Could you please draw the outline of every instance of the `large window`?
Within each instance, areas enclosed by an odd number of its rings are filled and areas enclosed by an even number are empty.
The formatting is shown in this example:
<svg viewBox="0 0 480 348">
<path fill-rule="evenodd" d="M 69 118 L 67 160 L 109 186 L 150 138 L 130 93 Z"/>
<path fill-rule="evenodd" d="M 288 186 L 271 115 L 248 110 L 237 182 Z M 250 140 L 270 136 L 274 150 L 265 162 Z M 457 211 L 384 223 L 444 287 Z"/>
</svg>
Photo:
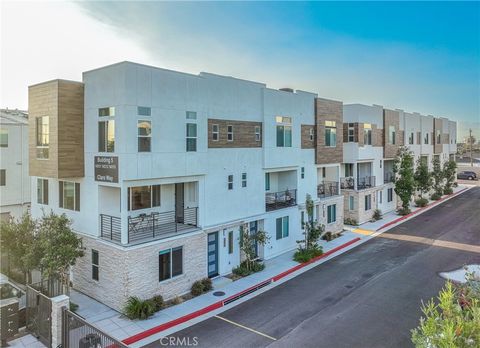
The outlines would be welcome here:
<svg viewBox="0 0 480 348">
<path fill-rule="evenodd" d="M 159 281 L 163 281 L 182 274 L 183 272 L 183 247 L 180 246 L 175 248 L 164 250 L 159 252 Z"/>
<path fill-rule="evenodd" d="M 0 147 L 8 147 L 8 129 L 4 128 L 0 128 Z"/>
<path fill-rule="evenodd" d="M 49 116 L 44 116 L 42 117 L 36 117 L 36 155 L 37 159 L 49 159 Z"/>
<path fill-rule="evenodd" d="M 92 265 L 92 279 L 98 281 L 99 279 L 99 252 L 96 250 L 92 249 L 91 259 Z"/>
<path fill-rule="evenodd" d="M 388 143 L 391 144 L 395 144 L 396 141 L 395 140 L 396 137 L 395 126 L 390 125 L 388 129 Z"/>
<path fill-rule="evenodd" d="M 71 210 L 80 211 L 80 185 L 79 183 L 64 181 L 59 181 L 59 207 L 62 208 Z"/>
<path fill-rule="evenodd" d="M 334 121 L 325 121 L 325 146 L 330 147 L 335 147 L 336 145 L 336 122 Z"/>
<path fill-rule="evenodd" d="M 100 108 L 98 109 L 98 113 L 99 117 L 106 117 L 115 116 L 115 108 L 113 107 L 103 107 L 105 108 Z"/>
<path fill-rule="evenodd" d="M 277 116 L 276 119 L 276 129 L 277 147 L 291 147 L 292 145 L 292 122 L 291 117 L 287 117 Z"/>
<path fill-rule="evenodd" d="M 429 144 L 429 133 L 427 133 L 429 132 L 425 133 L 424 140 L 424 144 Z"/>
<path fill-rule="evenodd" d="M 193 152 L 197 151 L 197 124 L 193 123 L 187 123 L 186 126 L 186 151 L 189 152 Z"/>
<path fill-rule="evenodd" d="M 137 122 L 138 142 L 138 152 L 150 152 L 151 150 L 151 121 L 144 120 L 140 120 Z"/>
<path fill-rule="evenodd" d="M 286 216 L 285 217 L 277 218 L 276 221 L 276 238 L 277 240 L 288 237 L 289 235 L 289 218 L 290 217 Z"/>
<path fill-rule="evenodd" d="M 214 141 L 218 141 L 219 139 L 219 125 L 217 124 L 212 124 L 212 140 Z"/>
<path fill-rule="evenodd" d="M 6 170 L 4 169 L 0 169 L 0 186 L 6 186 Z"/>
<path fill-rule="evenodd" d="M 369 194 L 370 195 L 365 195 L 365 211 L 367 211 L 371 209 L 371 195 Z"/>
<path fill-rule="evenodd" d="M 334 205 L 328 205 L 327 208 L 327 223 L 331 223 L 336 222 L 336 204 L 332 204 Z"/>
<path fill-rule="evenodd" d="M 115 120 L 110 120 L 106 121 L 99 121 L 99 141 L 98 152 L 114 152 L 115 144 Z"/>
<path fill-rule="evenodd" d="M 355 140 L 355 132 L 354 123 L 348 123 L 348 137 L 347 141 L 350 142 L 354 142 Z"/>
<path fill-rule="evenodd" d="M 133 210 L 146 209 L 154 207 L 160 206 L 161 202 L 161 185 L 155 185 L 151 186 L 146 186 L 128 187 L 128 210 Z"/>
<path fill-rule="evenodd" d="M 42 204 L 48 205 L 48 180 L 39 178 L 37 180 L 37 203 Z"/>
<path fill-rule="evenodd" d="M 265 191 L 269 191 L 270 189 L 270 173 L 265 173 Z"/>
<path fill-rule="evenodd" d="M 365 123 L 364 126 L 364 145 L 371 145 L 372 143 L 372 128 L 371 124 L 367 123 Z"/>
</svg>

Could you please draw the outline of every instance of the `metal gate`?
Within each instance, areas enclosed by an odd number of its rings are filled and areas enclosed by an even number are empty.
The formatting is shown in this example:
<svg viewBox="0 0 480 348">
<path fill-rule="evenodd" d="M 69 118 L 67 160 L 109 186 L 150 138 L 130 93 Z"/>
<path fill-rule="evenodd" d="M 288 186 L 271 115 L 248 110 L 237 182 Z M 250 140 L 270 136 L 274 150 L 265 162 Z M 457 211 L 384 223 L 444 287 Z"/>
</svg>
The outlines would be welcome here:
<svg viewBox="0 0 480 348">
<path fill-rule="evenodd" d="M 128 346 L 105 333 L 87 322 L 79 316 L 65 308 L 63 309 L 62 326 L 63 324 L 62 333 L 62 342 L 63 348 L 128 348 Z"/>
<path fill-rule="evenodd" d="M 51 345 L 51 313 L 52 309 L 51 300 L 40 292 L 27 285 L 26 300 L 26 324 L 27 330 L 31 332 L 35 336 L 45 345 L 49 348 Z"/>
</svg>

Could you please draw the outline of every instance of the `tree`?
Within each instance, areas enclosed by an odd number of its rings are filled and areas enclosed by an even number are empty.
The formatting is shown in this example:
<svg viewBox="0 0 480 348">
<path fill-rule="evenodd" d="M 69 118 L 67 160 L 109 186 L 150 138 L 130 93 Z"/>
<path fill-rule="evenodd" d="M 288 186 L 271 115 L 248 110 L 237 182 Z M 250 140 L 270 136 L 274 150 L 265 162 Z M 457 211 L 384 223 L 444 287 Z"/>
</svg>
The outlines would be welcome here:
<svg viewBox="0 0 480 348">
<path fill-rule="evenodd" d="M 433 188 L 435 192 L 435 196 L 439 198 L 436 199 L 438 199 L 442 196 L 443 192 L 443 178 L 444 180 L 443 172 L 441 168 L 441 165 L 440 160 L 438 156 L 434 156 L 432 160 L 433 171 L 431 175 L 433 179 Z"/>
<path fill-rule="evenodd" d="M 297 241 L 298 249 L 294 256 L 294 260 L 301 262 L 305 262 L 309 260 L 314 257 L 322 254 L 322 248 L 318 244 L 318 242 L 325 233 L 325 229 L 323 225 L 313 220 L 313 216 L 314 204 L 311 196 L 307 193 L 305 203 L 307 215 L 307 221 L 303 221 L 303 235 L 305 236 L 304 240 Z"/>
<path fill-rule="evenodd" d="M 415 188 L 414 171 L 414 164 L 413 153 L 405 147 L 401 147 L 398 152 L 396 157 L 395 157 L 393 169 L 394 173 L 395 192 L 400 198 L 402 202 L 402 207 L 401 214 L 404 215 L 408 214 L 410 211 L 410 201 L 414 192 Z"/>
<path fill-rule="evenodd" d="M 50 214 L 44 214 L 40 222 L 38 227 L 39 247 L 42 252 L 42 257 L 40 261 L 40 265 L 43 275 L 49 278 L 53 278 L 58 277 L 64 286 L 68 294 L 69 284 L 69 275 L 70 267 L 74 265 L 77 258 L 84 256 L 84 249 L 82 245 L 82 239 L 75 234 L 71 228 L 71 222 L 65 214 L 59 215 L 50 212 Z"/>
<path fill-rule="evenodd" d="M 455 161 L 451 160 L 449 160 L 444 164 L 443 171 L 443 178 L 445 179 L 444 188 L 443 192 L 446 194 L 450 194 L 453 193 L 452 187 L 456 177 L 456 170 L 457 166 Z"/>
<path fill-rule="evenodd" d="M 18 220 L 12 219 L 1 223 L 0 232 L 1 250 L 8 255 L 9 267 L 12 265 L 23 273 L 25 283 L 31 283 L 32 279 L 32 271 L 39 266 L 41 255 L 41 251 L 38 247 L 38 237 L 36 232 L 37 226 L 36 221 L 32 219 L 28 212 L 23 215 Z"/>
<path fill-rule="evenodd" d="M 440 292 L 438 298 L 438 304 L 432 299 L 421 307 L 424 317 L 420 318 L 420 323 L 418 327 L 412 331 L 412 341 L 417 348 L 438 347 L 480 347 L 480 293 L 478 281 L 471 279 L 464 285 L 456 286 L 449 282 L 446 285 Z"/>
<path fill-rule="evenodd" d="M 420 197 L 423 198 L 423 194 L 428 193 L 432 185 L 432 178 L 430 173 L 428 169 L 428 164 L 422 161 L 420 157 L 417 161 L 417 163 L 414 175 L 415 185 L 416 189 L 420 192 Z"/>
<path fill-rule="evenodd" d="M 256 255 L 256 245 L 260 245 L 263 246 L 269 242 L 270 238 L 266 232 L 262 230 L 258 230 L 258 231 L 254 233 L 250 233 L 246 227 L 242 226 L 240 228 L 240 248 L 243 253 L 244 259 L 244 263 L 248 271 L 253 270 L 253 266 Z"/>
</svg>

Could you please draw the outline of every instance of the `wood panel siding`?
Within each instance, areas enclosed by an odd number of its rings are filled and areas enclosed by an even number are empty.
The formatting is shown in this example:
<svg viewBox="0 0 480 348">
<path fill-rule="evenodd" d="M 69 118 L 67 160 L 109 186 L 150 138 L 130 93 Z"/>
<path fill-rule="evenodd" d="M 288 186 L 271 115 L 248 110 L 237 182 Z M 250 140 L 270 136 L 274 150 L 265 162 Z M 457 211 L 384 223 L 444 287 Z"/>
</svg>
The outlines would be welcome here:
<svg viewBox="0 0 480 348">
<path fill-rule="evenodd" d="M 29 172 L 31 176 L 37 176 L 53 178 L 75 178 L 84 177 L 84 83 L 62 80 L 55 80 L 35 85 L 29 87 Z M 37 159 L 36 128 L 37 117 L 49 116 L 49 154 L 48 159 Z"/>
<path fill-rule="evenodd" d="M 338 101 L 331 100 L 320 98 L 315 98 L 315 126 L 316 130 L 315 163 L 319 164 L 341 163 L 343 159 L 343 103 Z M 336 121 L 336 147 L 325 146 L 325 121 Z"/>
<path fill-rule="evenodd" d="M 400 131 L 400 121 L 399 112 L 394 110 L 384 109 L 383 114 L 384 144 L 384 158 L 394 158 L 398 151 L 399 147 L 404 145 L 404 131 Z M 389 127 L 394 125 L 395 131 L 395 144 L 389 144 Z"/>
<path fill-rule="evenodd" d="M 208 119 L 208 148 L 262 148 L 262 133 L 263 131 L 261 122 L 215 119 Z M 229 141 L 227 137 L 227 126 L 233 126 L 233 140 Z M 213 140 L 213 125 L 218 125 L 219 132 L 218 140 Z M 255 136 L 255 127 L 260 127 L 260 138 L 258 141 Z"/>
<path fill-rule="evenodd" d="M 315 132 L 315 126 L 313 125 L 303 125 L 302 123 L 301 128 L 301 148 L 304 149 L 314 149 L 315 147 L 315 137 L 316 139 Z M 311 133 L 313 130 L 313 140 L 311 137 Z"/>
</svg>

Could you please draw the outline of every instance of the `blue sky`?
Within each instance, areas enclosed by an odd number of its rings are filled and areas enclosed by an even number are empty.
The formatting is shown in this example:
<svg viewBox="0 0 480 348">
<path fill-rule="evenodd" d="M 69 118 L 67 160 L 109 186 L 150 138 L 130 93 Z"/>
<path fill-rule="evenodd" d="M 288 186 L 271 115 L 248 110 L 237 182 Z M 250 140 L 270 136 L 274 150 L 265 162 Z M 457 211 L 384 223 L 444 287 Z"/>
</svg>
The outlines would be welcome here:
<svg viewBox="0 0 480 348">
<path fill-rule="evenodd" d="M 71 48 L 70 54 L 76 53 L 77 59 L 64 50 L 60 57 L 42 74 L 36 72 L 37 79 L 50 74 L 49 78 L 79 78 L 82 71 L 118 61 L 129 60 L 194 73 L 205 71 L 264 82 L 272 88 L 289 87 L 315 92 L 324 97 L 342 100 L 347 103 L 355 102 L 373 104 L 447 117 L 461 121 L 470 126 L 470 122 L 480 122 L 480 2 L 335 2 L 281 2 L 244 3 L 230 2 L 217 3 L 103 2 L 52 4 L 46 16 L 68 19 L 62 27 L 38 30 L 52 31 L 51 38 L 40 37 L 35 40 L 57 40 L 59 30 L 69 32 L 66 38 L 82 48 Z M 23 15 L 30 11 L 38 17 L 39 8 L 28 7 L 16 11 Z M 1 16 L 16 12 L 13 6 Z"/>
</svg>

